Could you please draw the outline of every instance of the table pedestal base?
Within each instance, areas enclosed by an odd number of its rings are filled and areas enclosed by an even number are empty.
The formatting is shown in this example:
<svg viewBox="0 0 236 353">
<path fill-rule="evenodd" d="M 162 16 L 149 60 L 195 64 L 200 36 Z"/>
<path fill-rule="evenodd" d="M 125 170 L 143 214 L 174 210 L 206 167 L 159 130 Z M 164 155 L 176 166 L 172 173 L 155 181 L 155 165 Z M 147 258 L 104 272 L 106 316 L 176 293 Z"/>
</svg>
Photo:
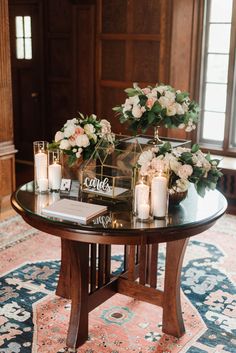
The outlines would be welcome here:
<svg viewBox="0 0 236 353">
<path fill-rule="evenodd" d="M 74 348 L 81 346 L 88 339 L 88 313 L 96 307 L 118 292 L 128 296 L 157 305 L 163 308 L 163 332 L 177 337 L 181 337 L 185 331 L 182 315 L 180 297 L 180 278 L 183 259 L 188 239 L 186 239 L 169 242 L 166 247 L 166 256 L 164 290 L 157 290 L 158 244 L 152 244 L 130 245 L 125 247 L 124 266 L 124 272 L 115 278 L 110 272 L 111 250 L 109 245 L 99 245 L 67 240 L 62 240 L 62 259 L 60 275 L 57 290 L 57 294 L 66 298 L 70 298 L 72 302 L 69 327 L 67 338 L 67 347 Z M 96 260 L 98 254 L 98 267 Z"/>
</svg>

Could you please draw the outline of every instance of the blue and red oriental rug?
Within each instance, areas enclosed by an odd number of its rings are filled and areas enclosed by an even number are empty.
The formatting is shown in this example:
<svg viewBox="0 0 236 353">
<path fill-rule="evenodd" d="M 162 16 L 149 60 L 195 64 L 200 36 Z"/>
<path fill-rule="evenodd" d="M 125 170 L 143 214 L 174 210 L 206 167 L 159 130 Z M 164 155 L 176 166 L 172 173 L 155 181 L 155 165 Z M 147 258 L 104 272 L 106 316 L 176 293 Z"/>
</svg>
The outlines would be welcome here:
<svg viewBox="0 0 236 353">
<path fill-rule="evenodd" d="M 186 252 L 182 274 L 182 305 L 186 331 L 183 337 L 179 339 L 163 334 L 161 324 L 162 310 L 155 306 L 118 294 L 114 296 L 89 314 L 89 340 L 77 351 L 83 353 L 175 353 L 179 352 L 198 353 L 236 353 L 236 217 L 226 215 L 211 229 L 200 235 L 192 238 Z M 0 353 L 62 353 L 67 351 L 65 342 L 70 309 L 70 301 L 58 297 L 54 294 L 58 278 L 60 263 L 60 239 L 35 230 L 24 223 L 19 216 L 14 216 L 0 223 Z M 123 264 L 122 247 L 114 246 L 112 250 L 113 256 L 112 264 L 113 270 L 119 270 Z M 159 259 L 159 275 L 164 272 L 164 246 L 163 253 Z"/>
</svg>

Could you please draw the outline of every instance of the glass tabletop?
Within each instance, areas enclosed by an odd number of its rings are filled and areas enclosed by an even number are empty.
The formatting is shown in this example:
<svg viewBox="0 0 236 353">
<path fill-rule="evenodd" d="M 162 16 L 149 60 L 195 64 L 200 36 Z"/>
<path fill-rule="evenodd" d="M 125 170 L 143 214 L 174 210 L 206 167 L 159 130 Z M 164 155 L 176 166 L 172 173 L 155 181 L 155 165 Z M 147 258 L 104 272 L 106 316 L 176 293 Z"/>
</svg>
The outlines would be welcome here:
<svg viewBox="0 0 236 353">
<path fill-rule="evenodd" d="M 86 229 L 91 231 L 108 230 L 115 230 L 119 231 L 126 230 L 150 230 L 154 228 L 183 228 L 187 226 L 203 224 L 218 218 L 224 213 L 227 207 L 227 202 L 224 196 L 217 190 L 211 191 L 207 191 L 204 199 L 198 195 L 194 187 L 190 187 L 187 198 L 177 206 L 169 207 L 168 214 L 165 219 L 151 219 L 147 222 L 142 222 L 135 217 L 132 212 L 132 202 L 127 202 L 107 203 L 107 212 L 91 220 L 86 224 L 82 224 L 57 218 L 49 217 L 42 214 L 42 209 L 60 199 L 66 197 L 57 193 L 35 194 L 33 182 L 30 182 L 17 189 L 13 196 L 13 202 L 16 209 L 30 216 L 38 217 L 43 220 L 52 223 L 56 223 L 62 226 L 78 229 Z M 80 198 L 79 200 L 95 203 L 102 203 L 97 200 L 85 200 Z"/>
</svg>

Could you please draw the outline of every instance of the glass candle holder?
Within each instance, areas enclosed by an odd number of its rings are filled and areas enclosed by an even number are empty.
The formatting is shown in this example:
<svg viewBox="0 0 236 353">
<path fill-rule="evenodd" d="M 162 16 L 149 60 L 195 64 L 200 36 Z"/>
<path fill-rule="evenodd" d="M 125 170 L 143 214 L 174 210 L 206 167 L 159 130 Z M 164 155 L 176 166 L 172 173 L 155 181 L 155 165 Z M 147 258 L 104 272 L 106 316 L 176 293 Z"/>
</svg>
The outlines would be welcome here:
<svg viewBox="0 0 236 353">
<path fill-rule="evenodd" d="M 57 149 L 52 149 L 54 150 L 48 150 L 48 171 L 49 187 L 50 191 L 57 192 L 60 190 L 62 175 L 62 155 L 61 150 Z"/>
<path fill-rule="evenodd" d="M 158 171 L 153 177 L 151 181 L 151 213 L 154 218 L 165 218 L 167 214 L 168 210 L 168 185 L 169 177 L 168 172 Z"/>
<path fill-rule="evenodd" d="M 46 141 L 35 141 L 34 143 L 33 141 L 34 162 L 34 178 L 35 192 L 38 193 L 43 193 L 48 191 L 48 160 L 47 156 L 48 142 Z"/>
<path fill-rule="evenodd" d="M 150 193 L 150 189 L 149 185 L 148 185 L 145 177 L 140 177 L 134 188 L 134 200 L 133 207 L 134 215 L 140 220 L 148 220 L 150 216 L 150 196 L 149 198 Z"/>
</svg>

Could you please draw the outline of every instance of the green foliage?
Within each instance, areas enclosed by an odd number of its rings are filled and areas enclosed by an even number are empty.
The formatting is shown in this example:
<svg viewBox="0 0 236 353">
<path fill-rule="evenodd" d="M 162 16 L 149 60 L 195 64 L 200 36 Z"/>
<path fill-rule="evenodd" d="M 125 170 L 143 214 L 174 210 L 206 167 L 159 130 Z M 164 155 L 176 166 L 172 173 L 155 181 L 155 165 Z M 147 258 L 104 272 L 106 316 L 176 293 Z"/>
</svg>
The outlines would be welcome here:
<svg viewBox="0 0 236 353">
<path fill-rule="evenodd" d="M 175 128 L 181 126 L 181 128 L 186 128 L 186 131 L 191 131 L 195 126 L 198 121 L 199 109 L 197 104 L 193 101 L 191 101 L 187 92 L 183 92 L 177 91 L 169 85 L 160 84 L 154 87 L 148 86 L 143 89 L 141 89 L 136 82 L 132 88 L 125 89 L 128 98 L 126 99 L 125 103 L 115 107 L 113 109 L 119 117 L 120 121 L 122 124 L 130 121 L 134 133 L 137 134 L 137 130 L 140 129 L 144 132 L 151 126 L 155 125 L 164 126 L 168 128 Z M 137 121 L 140 123 L 134 124 L 131 122 Z M 178 108 L 179 113 L 177 113 L 177 104 Z"/>
<path fill-rule="evenodd" d="M 216 188 L 219 178 L 221 178 L 223 174 L 218 167 L 220 160 L 216 159 L 212 159 L 210 153 L 204 154 L 201 151 L 198 144 L 194 144 L 191 148 L 173 148 L 169 142 L 167 142 L 162 145 L 158 147 L 158 152 L 155 153 L 156 156 L 163 157 L 163 160 L 167 159 L 167 161 L 172 160 L 176 160 L 179 169 L 182 166 L 187 165 L 191 166 L 192 171 L 187 177 L 188 182 L 193 183 L 195 186 L 197 193 L 202 197 L 204 197 L 206 190 L 213 190 Z M 176 164 L 174 168 L 175 169 L 171 169 L 171 162 L 169 165 L 170 169 L 169 188 L 174 190 L 177 186 L 177 183 L 180 177 L 177 170 L 176 172 Z"/>
<path fill-rule="evenodd" d="M 191 153 L 196 153 L 199 149 L 199 145 L 198 144 L 194 144 L 191 149 Z"/>
</svg>

